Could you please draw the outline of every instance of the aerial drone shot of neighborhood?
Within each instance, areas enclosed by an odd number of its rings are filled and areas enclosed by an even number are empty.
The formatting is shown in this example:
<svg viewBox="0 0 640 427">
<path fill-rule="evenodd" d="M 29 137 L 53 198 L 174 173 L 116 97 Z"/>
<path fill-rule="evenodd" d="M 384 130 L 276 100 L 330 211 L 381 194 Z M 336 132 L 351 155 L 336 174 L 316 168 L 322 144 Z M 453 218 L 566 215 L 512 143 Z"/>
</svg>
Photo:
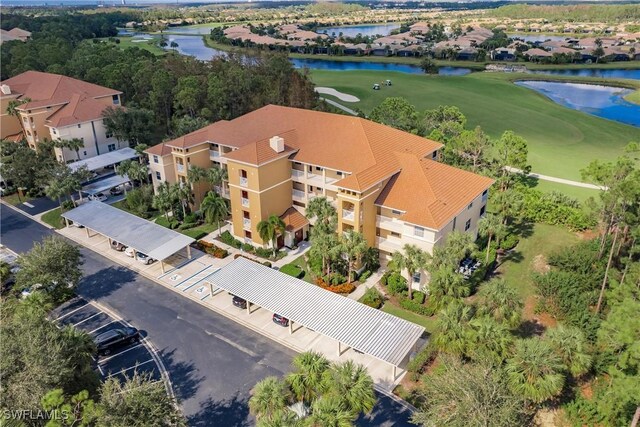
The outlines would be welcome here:
<svg viewBox="0 0 640 427">
<path fill-rule="evenodd" d="M 421 1 L 5 0 L 0 9 L 0 427 L 246 427 L 521 427 L 640 427 L 640 1 Z"/>
</svg>

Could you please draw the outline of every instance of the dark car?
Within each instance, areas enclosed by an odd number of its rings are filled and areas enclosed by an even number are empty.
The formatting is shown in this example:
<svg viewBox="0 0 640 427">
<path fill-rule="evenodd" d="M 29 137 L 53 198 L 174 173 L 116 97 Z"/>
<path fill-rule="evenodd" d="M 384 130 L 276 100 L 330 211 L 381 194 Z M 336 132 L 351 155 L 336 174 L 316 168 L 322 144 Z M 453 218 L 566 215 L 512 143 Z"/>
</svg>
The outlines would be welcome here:
<svg viewBox="0 0 640 427">
<path fill-rule="evenodd" d="M 97 345 L 98 354 L 107 355 L 117 348 L 128 344 L 132 344 L 136 342 L 140 339 L 140 333 L 136 328 L 128 327 L 110 330 L 98 335 L 95 339 L 96 347 Z"/>
<path fill-rule="evenodd" d="M 110 189 L 109 193 L 113 196 L 122 195 L 124 192 L 124 188 L 120 186 L 118 186 Z"/>
<path fill-rule="evenodd" d="M 111 241 L 111 248 L 117 251 L 124 251 L 127 247 L 127 246 L 119 242 L 112 240 Z"/>
<path fill-rule="evenodd" d="M 273 316 L 272 318 L 273 322 L 281 326 L 285 327 L 289 326 L 289 320 L 286 318 L 278 314 L 273 314 Z"/>
<path fill-rule="evenodd" d="M 233 305 L 239 308 L 246 309 L 247 305 L 247 301 L 237 296 L 233 296 L 232 301 Z"/>
</svg>

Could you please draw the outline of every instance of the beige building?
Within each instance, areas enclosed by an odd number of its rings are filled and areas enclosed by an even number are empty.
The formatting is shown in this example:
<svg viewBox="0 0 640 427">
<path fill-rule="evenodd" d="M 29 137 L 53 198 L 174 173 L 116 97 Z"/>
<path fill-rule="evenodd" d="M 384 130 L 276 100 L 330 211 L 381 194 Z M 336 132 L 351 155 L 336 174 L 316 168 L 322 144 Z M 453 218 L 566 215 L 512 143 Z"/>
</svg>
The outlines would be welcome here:
<svg viewBox="0 0 640 427">
<path fill-rule="evenodd" d="M 305 217 L 306 206 L 313 197 L 325 197 L 335 205 L 338 213 L 338 231 L 355 230 L 362 233 L 370 245 L 379 248 L 382 257 L 388 258 L 406 243 L 414 244 L 429 252 L 437 245 L 442 244 L 450 231 L 455 230 L 476 234 L 478 221 L 485 211 L 491 179 L 449 166 L 438 162 L 439 143 L 360 118 L 270 105 L 230 121 L 220 121 L 197 131 L 147 150 L 155 185 L 160 181 L 185 182 L 188 169 L 192 165 L 227 168 L 229 181 L 222 190 L 231 203 L 232 229 L 236 238 L 259 245 L 265 245 L 257 231 L 257 224 L 272 214 L 280 215 L 288 226 L 285 235 L 280 237 L 279 245 L 291 246 L 308 237 L 310 223 Z M 195 190 L 197 200 L 203 196 L 207 188 Z"/>
<path fill-rule="evenodd" d="M 19 75 L 0 82 L 0 102 L 1 106 L 0 123 L 0 135 L 1 139 L 18 140 L 25 139 L 31 148 L 36 149 L 39 143 L 45 140 L 66 140 L 76 138 L 82 139 L 85 143 L 78 153 L 67 149 L 55 148 L 55 154 L 59 161 L 67 162 L 91 157 L 128 146 L 127 142 L 117 141 L 113 136 L 108 134 L 103 124 L 102 114 L 107 107 L 121 105 L 121 92 L 57 74 L 28 71 Z M 10 114 L 8 108 L 11 103 L 16 104 L 16 114 Z"/>
</svg>

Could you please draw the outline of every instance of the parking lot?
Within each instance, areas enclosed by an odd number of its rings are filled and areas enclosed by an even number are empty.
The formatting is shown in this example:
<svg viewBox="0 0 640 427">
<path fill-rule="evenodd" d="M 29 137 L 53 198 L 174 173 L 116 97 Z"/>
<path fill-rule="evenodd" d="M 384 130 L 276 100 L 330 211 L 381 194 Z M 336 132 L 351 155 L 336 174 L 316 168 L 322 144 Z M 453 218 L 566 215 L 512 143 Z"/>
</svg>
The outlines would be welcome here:
<svg viewBox="0 0 640 427">
<path fill-rule="evenodd" d="M 113 377 L 123 381 L 128 377 L 133 376 L 134 372 L 149 374 L 151 379 L 159 381 L 163 379 L 164 368 L 155 352 L 145 336 L 145 331 L 141 331 L 142 339 L 135 343 L 117 349 L 107 356 L 101 356 L 96 359 L 95 367 L 103 380 Z M 71 325 L 88 333 L 93 337 L 113 329 L 129 326 L 135 327 L 100 308 L 95 304 L 78 297 L 56 308 L 51 314 L 51 319 L 61 326 Z"/>
</svg>

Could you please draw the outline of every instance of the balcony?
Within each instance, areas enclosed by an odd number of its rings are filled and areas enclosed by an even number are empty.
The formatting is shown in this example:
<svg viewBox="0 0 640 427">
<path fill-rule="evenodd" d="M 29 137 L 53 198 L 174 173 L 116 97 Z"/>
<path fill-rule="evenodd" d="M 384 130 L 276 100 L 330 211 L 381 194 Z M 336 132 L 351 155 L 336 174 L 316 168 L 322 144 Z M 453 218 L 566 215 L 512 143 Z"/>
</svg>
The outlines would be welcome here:
<svg viewBox="0 0 640 427">
<path fill-rule="evenodd" d="M 248 185 L 248 178 L 246 177 L 240 177 L 239 184 L 243 187 L 247 187 Z"/>
<path fill-rule="evenodd" d="M 390 218 L 379 215 L 377 215 L 376 220 L 376 224 L 379 228 L 398 233 L 402 235 L 403 229 L 403 222 L 394 218 Z"/>
<path fill-rule="evenodd" d="M 247 218 L 243 218 L 243 225 L 244 229 L 251 229 L 251 220 Z"/>
<path fill-rule="evenodd" d="M 241 203 L 243 207 L 249 207 L 249 199 L 247 198 L 241 198 Z"/>
<path fill-rule="evenodd" d="M 184 173 L 185 169 L 184 165 L 182 164 L 176 164 L 177 172 Z"/>
<path fill-rule="evenodd" d="M 355 217 L 355 213 L 354 210 L 349 210 L 343 209 L 342 212 L 342 218 L 347 220 L 354 221 Z"/>
<path fill-rule="evenodd" d="M 209 150 L 211 160 L 216 159 L 220 157 L 220 152 L 217 150 Z"/>
<path fill-rule="evenodd" d="M 387 238 L 377 237 L 376 242 L 378 249 L 387 252 L 392 253 L 402 251 L 403 245 L 402 240 L 398 238 Z"/>
<path fill-rule="evenodd" d="M 292 179 L 298 181 L 303 181 L 304 179 L 304 171 L 303 171 L 292 169 Z"/>
<path fill-rule="evenodd" d="M 292 192 L 293 199 L 297 201 L 305 201 L 305 195 L 304 191 L 294 189 Z"/>
</svg>

